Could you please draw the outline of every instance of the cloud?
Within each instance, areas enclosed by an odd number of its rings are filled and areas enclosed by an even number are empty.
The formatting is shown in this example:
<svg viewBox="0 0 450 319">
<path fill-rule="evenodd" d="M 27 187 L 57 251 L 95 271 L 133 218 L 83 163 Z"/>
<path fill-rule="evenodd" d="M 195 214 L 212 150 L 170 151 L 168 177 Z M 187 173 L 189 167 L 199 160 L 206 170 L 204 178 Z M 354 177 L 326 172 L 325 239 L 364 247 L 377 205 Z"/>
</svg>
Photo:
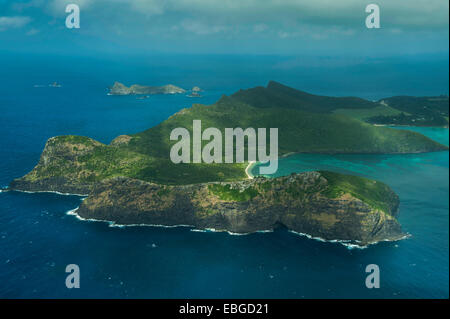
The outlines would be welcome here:
<svg viewBox="0 0 450 319">
<path fill-rule="evenodd" d="M 226 31 L 228 28 L 227 26 L 219 25 L 209 25 L 198 21 L 187 19 L 188 20 L 183 20 L 181 23 L 181 27 L 185 30 L 191 33 L 193 33 L 199 35 L 206 35 L 213 34 Z"/>
<path fill-rule="evenodd" d="M 44 5 L 44 1 L 46 0 L 29 0 L 31 1 L 23 2 L 16 2 L 12 3 L 11 7 L 14 11 L 21 12 L 30 8 L 42 7 Z"/>
<path fill-rule="evenodd" d="M 90 0 L 69 0 L 71 1 L 65 0 L 51 0 L 53 1 L 49 1 L 48 8 L 52 14 L 57 15 L 55 16 L 65 15 L 65 9 L 68 4 L 75 4 L 79 6 L 81 11 L 89 8 L 94 2 Z M 107 3 L 102 0 L 98 0 L 97 3 L 102 3 L 105 5 Z"/>
<path fill-rule="evenodd" d="M 338 25 L 343 27 L 352 25 L 356 27 L 364 26 L 364 21 L 366 16 L 365 7 L 371 1 L 350 0 L 257 0 L 106 0 L 52 0 L 49 5 L 54 13 L 64 14 L 64 8 L 69 2 L 78 4 L 82 10 L 104 10 L 108 8 L 120 15 L 131 14 L 135 20 L 139 18 L 136 14 L 144 16 L 163 15 L 170 21 L 178 21 L 183 18 L 201 19 L 210 23 L 219 21 L 223 24 L 232 23 L 259 25 L 283 21 L 299 22 L 317 25 Z M 376 0 L 380 8 L 383 26 L 392 28 L 413 27 L 428 28 L 443 27 L 448 28 L 448 18 L 449 0 Z"/>
<path fill-rule="evenodd" d="M 262 32 L 263 32 L 269 29 L 269 28 L 266 24 L 260 23 L 262 24 L 257 24 L 253 26 L 253 31 L 257 33 Z"/>
<path fill-rule="evenodd" d="M 69 3 L 78 5 L 81 10 L 96 10 L 101 11 L 113 7 L 117 9 L 128 9 L 135 13 L 138 12 L 144 15 L 159 15 L 164 13 L 166 4 L 169 0 L 94 0 L 53 0 L 49 2 L 48 8 L 51 13 L 57 16 L 65 14 L 65 8 Z M 119 14 L 127 14 L 127 12 L 122 10 L 118 10 Z"/>
<path fill-rule="evenodd" d="M 131 6 L 132 9 L 141 13 L 145 15 L 160 15 L 164 13 L 166 9 L 167 0 L 135 0 L 129 1 L 125 0 L 125 2 L 130 2 Z M 112 0 L 115 1 L 121 2 L 121 0 Z"/>
<path fill-rule="evenodd" d="M 4 16 L 0 17 L 0 31 L 3 31 L 14 28 L 20 28 L 28 24 L 31 20 L 31 18 L 26 16 Z"/>
<path fill-rule="evenodd" d="M 375 63 L 377 62 L 367 58 L 363 58 L 359 57 L 358 58 L 352 57 L 328 57 L 330 56 L 322 57 L 318 57 L 314 56 L 312 57 L 299 57 L 276 63 L 273 67 L 274 69 L 287 70 L 295 68 L 314 67 L 328 67 L 332 68 L 337 67 L 348 67 L 362 64 Z"/>
<path fill-rule="evenodd" d="M 373 1 L 349 0 L 182 0 L 29 0 L 16 5 L 16 9 L 24 10 L 41 5 L 40 10 L 52 16 L 54 20 L 66 17 L 65 8 L 68 3 L 79 4 L 83 21 L 90 29 L 82 29 L 92 35 L 118 34 L 122 37 L 144 38 L 149 34 L 166 38 L 198 36 L 216 35 L 225 39 L 250 39 L 254 37 L 261 39 L 275 39 L 288 41 L 296 38 L 317 41 L 325 41 L 331 38 L 346 38 L 365 32 L 366 5 Z M 445 33 L 448 28 L 448 0 L 376 0 L 380 8 L 382 29 L 380 33 L 391 36 L 409 32 L 438 30 Z"/>
<path fill-rule="evenodd" d="M 368 34 L 365 24 L 366 16 L 365 7 L 373 1 L 349 0 L 172 0 L 51 0 L 46 2 L 40 10 L 50 15 L 56 23 L 66 16 L 65 7 L 68 3 L 79 4 L 84 27 L 82 31 L 92 36 L 105 38 L 113 34 L 122 39 L 138 42 L 152 37 L 159 41 L 189 40 L 191 44 L 198 37 L 199 41 L 207 37 L 220 41 L 241 41 L 247 43 L 254 41 L 264 42 L 277 41 L 286 45 L 290 42 L 314 43 L 332 41 L 350 41 L 351 37 L 357 42 L 363 38 L 373 38 L 374 32 Z M 405 34 L 415 34 L 419 31 L 431 35 L 437 32 L 448 33 L 448 0 L 376 0 L 380 8 L 382 29 L 377 33 L 382 37 L 399 37 Z M 36 4 L 43 0 L 28 0 Z"/>
<path fill-rule="evenodd" d="M 5 16 L 28 16 L 33 18 L 33 24 L 41 33 L 61 35 L 64 31 L 64 22 L 67 15 L 65 8 L 68 3 L 79 4 L 83 27 L 78 33 L 85 39 L 125 43 L 129 46 L 133 46 L 164 51 L 166 47 L 170 50 L 178 50 L 175 46 L 188 46 L 194 50 L 202 51 L 206 48 L 217 51 L 263 50 L 280 52 L 313 50 L 317 48 L 336 48 L 343 51 L 350 51 L 356 48 L 363 50 L 376 46 L 381 49 L 393 44 L 401 43 L 423 48 L 425 41 L 438 51 L 448 44 L 448 0 L 313 0 L 113 0 L 32 0 L 10 1 L 6 4 L 0 0 L 0 12 Z M 381 30 L 368 30 L 365 25 L 367 14 L 364 7 L 373 2 L 379 4 L 381 17 Z M 12 27 L 13 23 L 9 21 L 3 21 L 2 30 Z M 55 41 L 61 37 L 54 37 Z"/>
<path fill-rule="evenodd" d="M 371 1 L 351 0 L 313 0 L 195 0 L 165 0 L 161 11 L 168 15 L 172 13 L 184 14 L 188 13 L 196 17 L 213 21 L 225 21 L 242 23 L 265 24 L 287 20 L 317 25 L 362 26 L 366 17 L 365 8 Z M 424 28 L 440 26 L 448 28 L 448 14 L 449 4 L 448 0 L 395 0 L 377 0 L 384 22 L 391 27 L 417 27 Z M 131 8 L 137 9 L 141 12 L 151 12 L 160 7 L 160 0 L 127 0 Z M 121 1 L 122 0 L 109 0 L 109 3 Z"/>
</svg>

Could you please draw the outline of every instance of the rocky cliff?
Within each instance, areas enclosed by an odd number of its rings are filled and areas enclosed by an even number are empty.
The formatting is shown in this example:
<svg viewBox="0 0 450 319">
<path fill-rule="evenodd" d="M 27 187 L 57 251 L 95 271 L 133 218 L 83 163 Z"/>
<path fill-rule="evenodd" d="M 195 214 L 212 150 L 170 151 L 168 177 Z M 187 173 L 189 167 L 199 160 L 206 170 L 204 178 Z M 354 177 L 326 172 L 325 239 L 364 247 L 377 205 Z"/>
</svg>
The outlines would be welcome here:
<svg viewBox="0 0 450 319">
<path fill-rule="evenodd" d="M 382 193 L 384 199 L 378 202 L 363 195 L 340 187 L 335 181 L 340 174 L 325 172 L 308 172 L 273 179 L 257 178 L 251 180 L 229 183 L 213 183 L 179 186 L 165 186 L 122 177 L 110 179 L 96 185 L 78 209 L 77 214 L 84 218 L 111 221 L 118 224 L 145 224 L 170 226 L 179 225 L 188 225 L 201 229 L 212 228 L 216 230 L 238 233 L 246 233 L 264 230 L 270 230 L 281 224 L 293 231 L 329 240 L 344 240 L 360 245 L 364 245 L 384 240 L 396 240 L 404 236 L 395 217 L 399 201 L 397 195 L 383 183 L 371 181 L 357 177 L 358 181 L 368 182 L 372 184 L 375 192 Z"/>
<path fill-rule="evenodd" d="M 88 194 L 91 189 L 93 181 L 99 176 L 99 172 L 94 170 L 90 164 L 82 162 L 84 158 L 99 150 L 103 149 L 107 146 L 88 137 L 74 136 L 60 136 L 50 138 L 47 142 L 37 165 L 29 173 L 22 177 L 14 180 L 9 184 L 9 189 L 14 190 L 37 192 L 45 191 L 78 194 Z"/>
</svg>

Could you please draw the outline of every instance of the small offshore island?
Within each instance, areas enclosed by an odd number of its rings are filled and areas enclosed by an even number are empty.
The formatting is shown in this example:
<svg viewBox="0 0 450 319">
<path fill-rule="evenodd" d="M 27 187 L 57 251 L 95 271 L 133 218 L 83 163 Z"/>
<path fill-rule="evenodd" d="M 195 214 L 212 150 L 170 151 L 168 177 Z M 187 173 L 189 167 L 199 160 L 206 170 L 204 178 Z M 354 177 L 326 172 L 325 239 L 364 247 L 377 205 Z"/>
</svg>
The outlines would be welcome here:
<svg viewBox="0 0 450 319">
<path fill-rule="evenodd" d="M 186 90 L 171 84 L 166 85 L 162 86 L 146 86 L 134 84 L 129 87 L 127 87 L 123 84 L 119 82 L 115 82 L 113 86 L 110 89 L 109 95 L 143 95 L 147 94 L 151 95 L 156 94 L 181 94 L 186 92 Z"/>
<path fill-rule="evenodd" d="M 396 240 L 406 237 L 396 219 L 399 203 L 399 197 L 384 183 L 360 177 L 323 171 L 309 172 L 274 178 L 257 177 L 249 178 L 246 168 L 248 163 L 222 164 L 173 164 L 169 158 L 170 147 L 175 143 L 168 138 L 173 128 L 184 127 L 191 131 L 193 120 L 199 119 L 218 129 L 229 127 L 279 127 L 279 153 L 282 157 L 292 153 L 357 154 L 398 154 L 440 151 L 449 151 L 447 147 L 415 132 L 371 125 L 358 118 L 362 112 L 373 114 L 383 112 L 385 107 L 379 103 L 352 97 L 335 98 L 314 95 L 293 89 L 276 82 L 270 82 L 268 86 L 242 90 L 230 96 L 224 96 L 212 106 L 195 104 L 190 108 L 181 110 L 158 125 L 138 134 L 118 136 L 108 146 L 87 137 L 69 135 L 49 138 L 37 166 L 26 175 L 11 182 L 8 190 L 39 192 L 56 192 L 89 195 L 75 212 L 82 218 L 107 221 L 123 225 L 152 225 L 169 226 L 186 225 L 200 229 L 246 233 L 271 230 L 281 225 L 294 232 L 333 241 L 342 241 L 361 246 L 388 240 Z"/>
</svg>

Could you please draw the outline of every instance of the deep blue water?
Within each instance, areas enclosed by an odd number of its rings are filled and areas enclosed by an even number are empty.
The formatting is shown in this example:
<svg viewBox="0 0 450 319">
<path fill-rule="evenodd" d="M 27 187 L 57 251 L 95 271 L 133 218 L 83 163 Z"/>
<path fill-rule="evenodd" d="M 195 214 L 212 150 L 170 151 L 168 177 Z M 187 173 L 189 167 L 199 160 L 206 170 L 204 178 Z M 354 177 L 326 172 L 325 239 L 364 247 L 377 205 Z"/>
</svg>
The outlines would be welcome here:
<svg viewBox="0 0 450 319">
<path fill-rule="evenodd" d="M 278 174 L 315 169 L 326 169 L 372 177 L 389 184 L 401 196 L 400 221 L 404 229 L 412 235 L 409 239 L 393 243 L 381 243 L 362 250 L 351 250 L 339 244 L 325 243 L 294 235 L 284 230 L 241 236 L 231 236 L 225 233 L 198 233 L 185 228 L 170 229 L 149 227 L 111 228 L 105 223 L 83 222 L 65 213 L 80 204 L 81 198 L 74 196 L 9 192 L 0 194 L 0 297 L 13 298 L 91 297 L 130 298 L 212 298 L 216 297 L 265 298 L 449 298 L 449 245 L 448 238 L 449 152 L 424 154 L 387 156 L 347 156 L 297 155 L 281 160 Z M 448 68 L 427 68 L 430 64 L 418 66 L 417 79 L 405 65 L 397 75 L 391 71 L 388 80 L 377 89 L 376 84 L 389 65 L 369 66 L 374 79 L 366 78 L 350 69 L 315 70 L 280 67 L 274 59 L 246 58 L 164 58 L 136 61 L 113 59 L 92 61 L 84 58 L 41 58 L 33 60 L 22 57 L 0 59 L 0 186 L 6 185 L 14 178 L 24 175 L 36 164 L 46 140 L 52 136 L 64 134 L 86 135 L 107 143 L 119 134 L 138 132 L 157 124 L 178 110 L 196 102 L 208 104 L 240 88 L 263 85 L 272 78 L 317 93 L 336 95 L 356 95 L 372 98 L 393 94 L 441 94 L 448 83 Z M 197 85 L 206 89 L 203 99 L 193 99 L 182 96 L 153 96 L 146 100 L 137 100 L 133 97 L 106 96 L 106 90 L 116 79 L 125 83 L 162 84 L 171 83 L 188 88 Z M 65 286 L 65 266 L 72 263 L 80 265 L 82 288 L 69 290 Z M 365 266 L 372 263 L 379 264 L 381 272 L 381 288 L 369 290 L 365 286 Z M 434 128 L 413 128 L 448 146 L 448 129 Z M 54 81 L 62 83 L 62 88 L 34 88 L 33 85 L 46 85 Z M 433 79 L 429 85 L 418 86 L 419 78 Z M 398 81 L 406 76 L 409 81 Z"/>
</svg>

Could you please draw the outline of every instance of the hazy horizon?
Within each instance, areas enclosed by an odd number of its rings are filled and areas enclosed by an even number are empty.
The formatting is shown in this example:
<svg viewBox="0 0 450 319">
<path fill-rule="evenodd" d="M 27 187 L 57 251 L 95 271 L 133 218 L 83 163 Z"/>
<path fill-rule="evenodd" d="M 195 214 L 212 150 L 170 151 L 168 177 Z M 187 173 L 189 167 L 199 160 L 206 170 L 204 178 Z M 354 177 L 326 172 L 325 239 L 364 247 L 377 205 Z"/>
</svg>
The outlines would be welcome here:
<svg viewBox="0 0 450 319">
<path fill-rule="evenodd" d="M 11 1 L 0 0 L 0 52 L 16 52 L 71 55 L 125 54 L 223 54 L 333 56 L 367 57 L 434 54 L 448 54 L 448 15 L 449 3 L 445 0 L 421 0 L 397 1 L 379 0 L 381 29 L 366 29 L 365 21 L 368 14 L 364 10 L 371 1 L 347 0 L 338 1 L 318 0 L 313 2 L 304 0 L 245 0 L 129 0 L 70 0 L 33 0 Z M 68 29 L 65 25 L 66 16 L 65 8 L 68 3 L 78 4 L 80 9 L 80 29 Z"/>
</svg>

